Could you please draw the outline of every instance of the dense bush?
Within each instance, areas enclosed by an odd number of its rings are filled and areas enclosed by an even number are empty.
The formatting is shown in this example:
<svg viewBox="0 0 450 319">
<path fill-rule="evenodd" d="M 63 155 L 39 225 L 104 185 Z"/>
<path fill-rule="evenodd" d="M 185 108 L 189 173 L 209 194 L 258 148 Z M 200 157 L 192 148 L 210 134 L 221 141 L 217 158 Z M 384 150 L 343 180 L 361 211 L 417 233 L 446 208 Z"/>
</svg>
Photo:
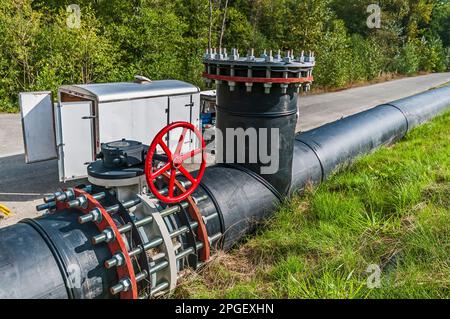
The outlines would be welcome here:
<svg viewBox="0 0 450 319">
<path fill-rule="evenodd" d="M 397 58 L 397 66 L 400 73 L 408 74 L 408 75 L 416 73 L 419 71 L 432 72 L 442 72 L 447 69 L 446 62 L 446 51 L 443 46 L 442 41 L 438 38 L 432 37 L 428 39 L 424 38 L 420 40 L 415 39 L 407 42 L 401 49 L 399 56 Z"/>
<path fill-rule="evenodd" d="M 115 81 L 130 81 L 134 74 L 142 74 L 155 79 L 171 78 L 184 80 L 202 86 L 201 74 L 202 68 L 201 57 L 209 42 L 214 47 L 228 47 L 238 47 L 243 54 L 248 48 L 281 50 L 294 49 L 296 53 L 312 50 L 316 53 L 315 85 L 327 88 L 341 87 L 356 82 L 372 80 L 384 73 L 414 74 L 420 71 L 437 72 L 450 69 L 450 4 L 448 0 L 386 0 L 382 2 L 382 29 L 371 29 L 366 26 L 367 6 L 373 0 L 172 0 L 110 0 L 106 1 L 76 0 L 3 0 L 0 10 L 0 111 L 17 111 L 17 92 L 31 90 L 56 90 L 61 84 Z M 75 1 L 81 8 L 80 28 L 70 28 L 67 23 L 72 14 L 66 7 Z"/>
<path fill-rule="evenodd" d="M 444 65 L 446 70 L 449 71 L 450 71 L 450 47 L 444 50 Z"/>
<path fill-rule="evenodd" d="M 360 35 L 356 34 L 351 37 L 351 45 L 352 61 L 350 69 L 351 81 L 364 81 L 376 79 L 384 69 L 384 65 L 383 64 L 384 58 L 382 49 L 375 39 L 371 38 L 364 38 Z"/>
<path fill-rule="evenodd" d="M 343 21 L 337 20 L 333 22 L 332 29 L 325 33 L 319 44 L 317 55 L 317 68 L 315 69 L 315 73 L 317 82 L 330 87 L 339 87 L 343 86 L 350 81 L 351 75 L 350 76 L 351 62 L 352 64 L 351 50 L 349 46 L 349 39 L 346 33 Z"/>
<path fill-rule="evenodd" d="M 429 72 L 440 72 L 445 71 L 446 67 L 445 62 L 445 50 L 443 46 L 442 41 L 438 38 L 433 37 L 428 40 L 424 40 L 422 43 L 421 60 L 419 68 L 424 71 Z"/>
<path fill-rule="evenodd" d="M 421 57 L 420 42 L 414 40 L 412 41 L 408 41 L 401 49 L 400 54 L 397 59 L 398 69 L 399 73 L 409 74 L 407 75 L 413 74 L 419 71 L 419 67 L 422 59 Z"/>
</svg>

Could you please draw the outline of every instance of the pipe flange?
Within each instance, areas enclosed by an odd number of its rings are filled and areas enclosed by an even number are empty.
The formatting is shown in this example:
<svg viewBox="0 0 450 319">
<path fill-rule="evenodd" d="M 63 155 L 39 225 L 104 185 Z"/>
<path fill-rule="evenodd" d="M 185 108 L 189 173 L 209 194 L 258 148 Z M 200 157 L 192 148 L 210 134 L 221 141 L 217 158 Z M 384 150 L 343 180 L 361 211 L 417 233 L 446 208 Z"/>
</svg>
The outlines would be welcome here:
<svg viewBox="0 0 450 319">
<path fill-rule="evenodd" d="M 112 232 L 111 234 L 114 238 L 106 243 L 112 255 L 115 255 L 121 253 L 124 258 L 124 263 L 116 268 L 119 281 L 125 278 L 129 278 L 130 287 L 126 290 L 120 292 L 120 299 L 138 299 L 138 294 L 137 285 L 134 268 L 125 243 L 115 223 L 111 217 L 100 203 L 90 194 L 80 189 L 74 188 L 73 191 L 76 198 L 86 198 L 86 204 L 76 208 L 84 215 L 89 214 L 94 210 L 98 210 L 101 214 L 102 217 L 100 221 L 95 223 L 95 224 L 100 232 Z M 58 210 L 69 209 L 70 202 L 62 201 L 58 201 L 56 204 Z"/>
<path fill-rule="evenodd" d="M 128 210 L 124 207 L 122 202 L 117 199 L 117 197 L 113 196 L 108 192 L 106 192 L 106 201 L 120 206 L 117 212 L 117 216 L 121 218 L 125 224 L 131 224 L 132 230 L 130 231 L 132 243 L 130 241 L 130 251 L 136 247 L 143 247 L 145 242 L 138 229 L 135 224 L 135 220 L 131 216 Z M 146 253 L 141 253 L 134 257 L 133 257 L 139 267 L 142 271 L 147 271 L 148 275 L 150 272 L 150 266 L 146 257 Z M 141 294 L 143 290 L 146 290 L 146 285 L 140 285 L 138 282 L 137 286 L 138 290 L 138 294 Z M 124 255 L 120 251 L 119 254 Z"/>
</svg>

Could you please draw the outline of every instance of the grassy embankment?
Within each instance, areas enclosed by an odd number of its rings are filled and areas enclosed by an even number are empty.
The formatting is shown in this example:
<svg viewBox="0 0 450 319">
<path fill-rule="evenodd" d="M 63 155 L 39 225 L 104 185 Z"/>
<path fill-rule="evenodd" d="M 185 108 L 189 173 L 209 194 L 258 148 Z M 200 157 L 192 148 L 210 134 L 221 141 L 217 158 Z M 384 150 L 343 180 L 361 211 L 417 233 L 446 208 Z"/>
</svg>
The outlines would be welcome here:
<svg viewBox="0 0 450 319">
<path fill-rule="evenodd" d="M 283 205 L 271 220 L 254 236 L 250 236 L 245 243 L 228 254 L 222 253 L 199 274 L 190 274 L 176 292 L 175 297 L 238 298 L 450 298 L 450 111 L 433 121 L 412 131 L 405 139 L 393 146 L 383 148 L 368 156 L 363 157 L 316 188 L 310 188 L 302 196 L 295 196 Z M 372 263 L 381 268 L 381 288 L 368 289 L 367 280 L 374 284 L 375 267 L 367 270 Z"/>
</svg>

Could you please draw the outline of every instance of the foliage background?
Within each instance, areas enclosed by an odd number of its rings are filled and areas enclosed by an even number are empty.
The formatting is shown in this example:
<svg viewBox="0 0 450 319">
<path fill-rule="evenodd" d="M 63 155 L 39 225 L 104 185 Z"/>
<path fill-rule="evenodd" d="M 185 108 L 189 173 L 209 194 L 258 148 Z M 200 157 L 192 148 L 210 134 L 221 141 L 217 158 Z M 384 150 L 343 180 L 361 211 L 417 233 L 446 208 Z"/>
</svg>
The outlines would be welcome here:
<svg viewBox="0 0 450 319">
<path fill-rule="evenodd" d="M 316 52 L 315 85 L 326 89 L 342 87 L 356 82 L 369 81 L 394 74 L 411 75 L 420 72 L 438 72 L 450 69 L 450 0 L 195 0 L 2 0 L 0 7 L 0 111 L 17 112 L 17 92 L 32 90 L 56 90 L 61 84 L 119 81 L 130 81 L 136 73 L 155 79 L 170 78 L 184 80 L 202 86 L 201 74 L 202 68 L 201 57 L 209 41 L 209 27 L 212 20 L 212 47 L 219 47 L 222 24 L 225 20 L 222 47 L 237 47 L 244 53 L 248 48 L 282 50 L 312 50 Z M 382 10 L 380 29 L 369 29 L 365 23 L 369 14 L 366 10 L 370 3 L 378 3 Z M 81 9 L 81 28 L 67 28 L 67 5 L 77 3 Z"/>
</svg>

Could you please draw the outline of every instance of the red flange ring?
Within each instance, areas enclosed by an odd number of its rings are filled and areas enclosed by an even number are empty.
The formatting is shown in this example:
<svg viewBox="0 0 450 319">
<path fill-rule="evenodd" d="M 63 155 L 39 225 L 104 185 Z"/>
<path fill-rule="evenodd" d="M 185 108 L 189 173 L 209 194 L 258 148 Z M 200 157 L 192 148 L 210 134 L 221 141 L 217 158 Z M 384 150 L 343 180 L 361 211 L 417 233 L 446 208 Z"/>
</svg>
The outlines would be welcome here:
<svg viewBox="0 0 450 319">
<path fill-rule="evenodd" d="M 236 82 L 257 83 L 274 83 L 278 84 L 301 83 L 309 83 L 314 81 L 313 76 L 304 77 L 296 78 L 273 78 L 251 77 L 243 77 L 223 75 L 209 74 L 205 72 L 202 75 L 202 76 L 209 79 L 216 80 Z"/>
<path fill-rule="evenodd" d="M 121 252 L 124 257 L 125 261 L 123 264 L 117 267 L 117 271 L 118 279 L 127 278 L 130 280 L 130 287 L 127 291 L 123 291 L 119 294 L 121 299 L 137 299 L 138 297 L 137 285 L 135 275 L 134 268 L 127 250 L 126 245 L 116 225 L 111 217 L 104 208 L 93 196 L 86 192 L 76 188 L 73 188 L 75 198 L 83 196 L 85 197 L 87 202 L 84 207 L 76 207 L 83 214 L 88 214 L 94 209 L 98 209 L 101 213 L 102 217 L 101 221 L 95 224 L 100 232 L 108 228 L 114 232 L 115 239 L 107 243 L 109 249 L 112 255 Z M 65 208 L 69 208 L 68 202 L 57 202 L 57 209 L 61 210 Z"/>
<path fill-rule="evenodd" d="M 145 172 L 147 183 L 154 195 L 160 200 L 165 203 L 177 203 L 185 199 L 192 194 L 199 184 L 206 168 L 206 144 L 200 132 L 193 124 L 186 122 L 175 122 L 163 128 L 156 136 L 149 147 L 145 163 Z M 189 130 L 193 131 L 201 143 L 201 147 L 184 154 L 181 154 L 184 139 Z M 195 179 L 188 170 L 183 166 L 183 162 L 190 158 L 202 153 L 202 159 L 198 173 Z M 164 140 L 164 135 L 177 128 L 183 128 L 176 148 L 173 154 Z M 167 171 L 170 171 L 170 175 L 167 196 L 162 195 L 156 187 L 153 181 Z M 174 191 L 177 170 L 193 184 L 185 191 L 175 196 Z M 161 167 L 156 169 L 152 164 L 152 160 L 158 145 L 162 148 L 166 155 L 168 162 Z"/>
</svg>

